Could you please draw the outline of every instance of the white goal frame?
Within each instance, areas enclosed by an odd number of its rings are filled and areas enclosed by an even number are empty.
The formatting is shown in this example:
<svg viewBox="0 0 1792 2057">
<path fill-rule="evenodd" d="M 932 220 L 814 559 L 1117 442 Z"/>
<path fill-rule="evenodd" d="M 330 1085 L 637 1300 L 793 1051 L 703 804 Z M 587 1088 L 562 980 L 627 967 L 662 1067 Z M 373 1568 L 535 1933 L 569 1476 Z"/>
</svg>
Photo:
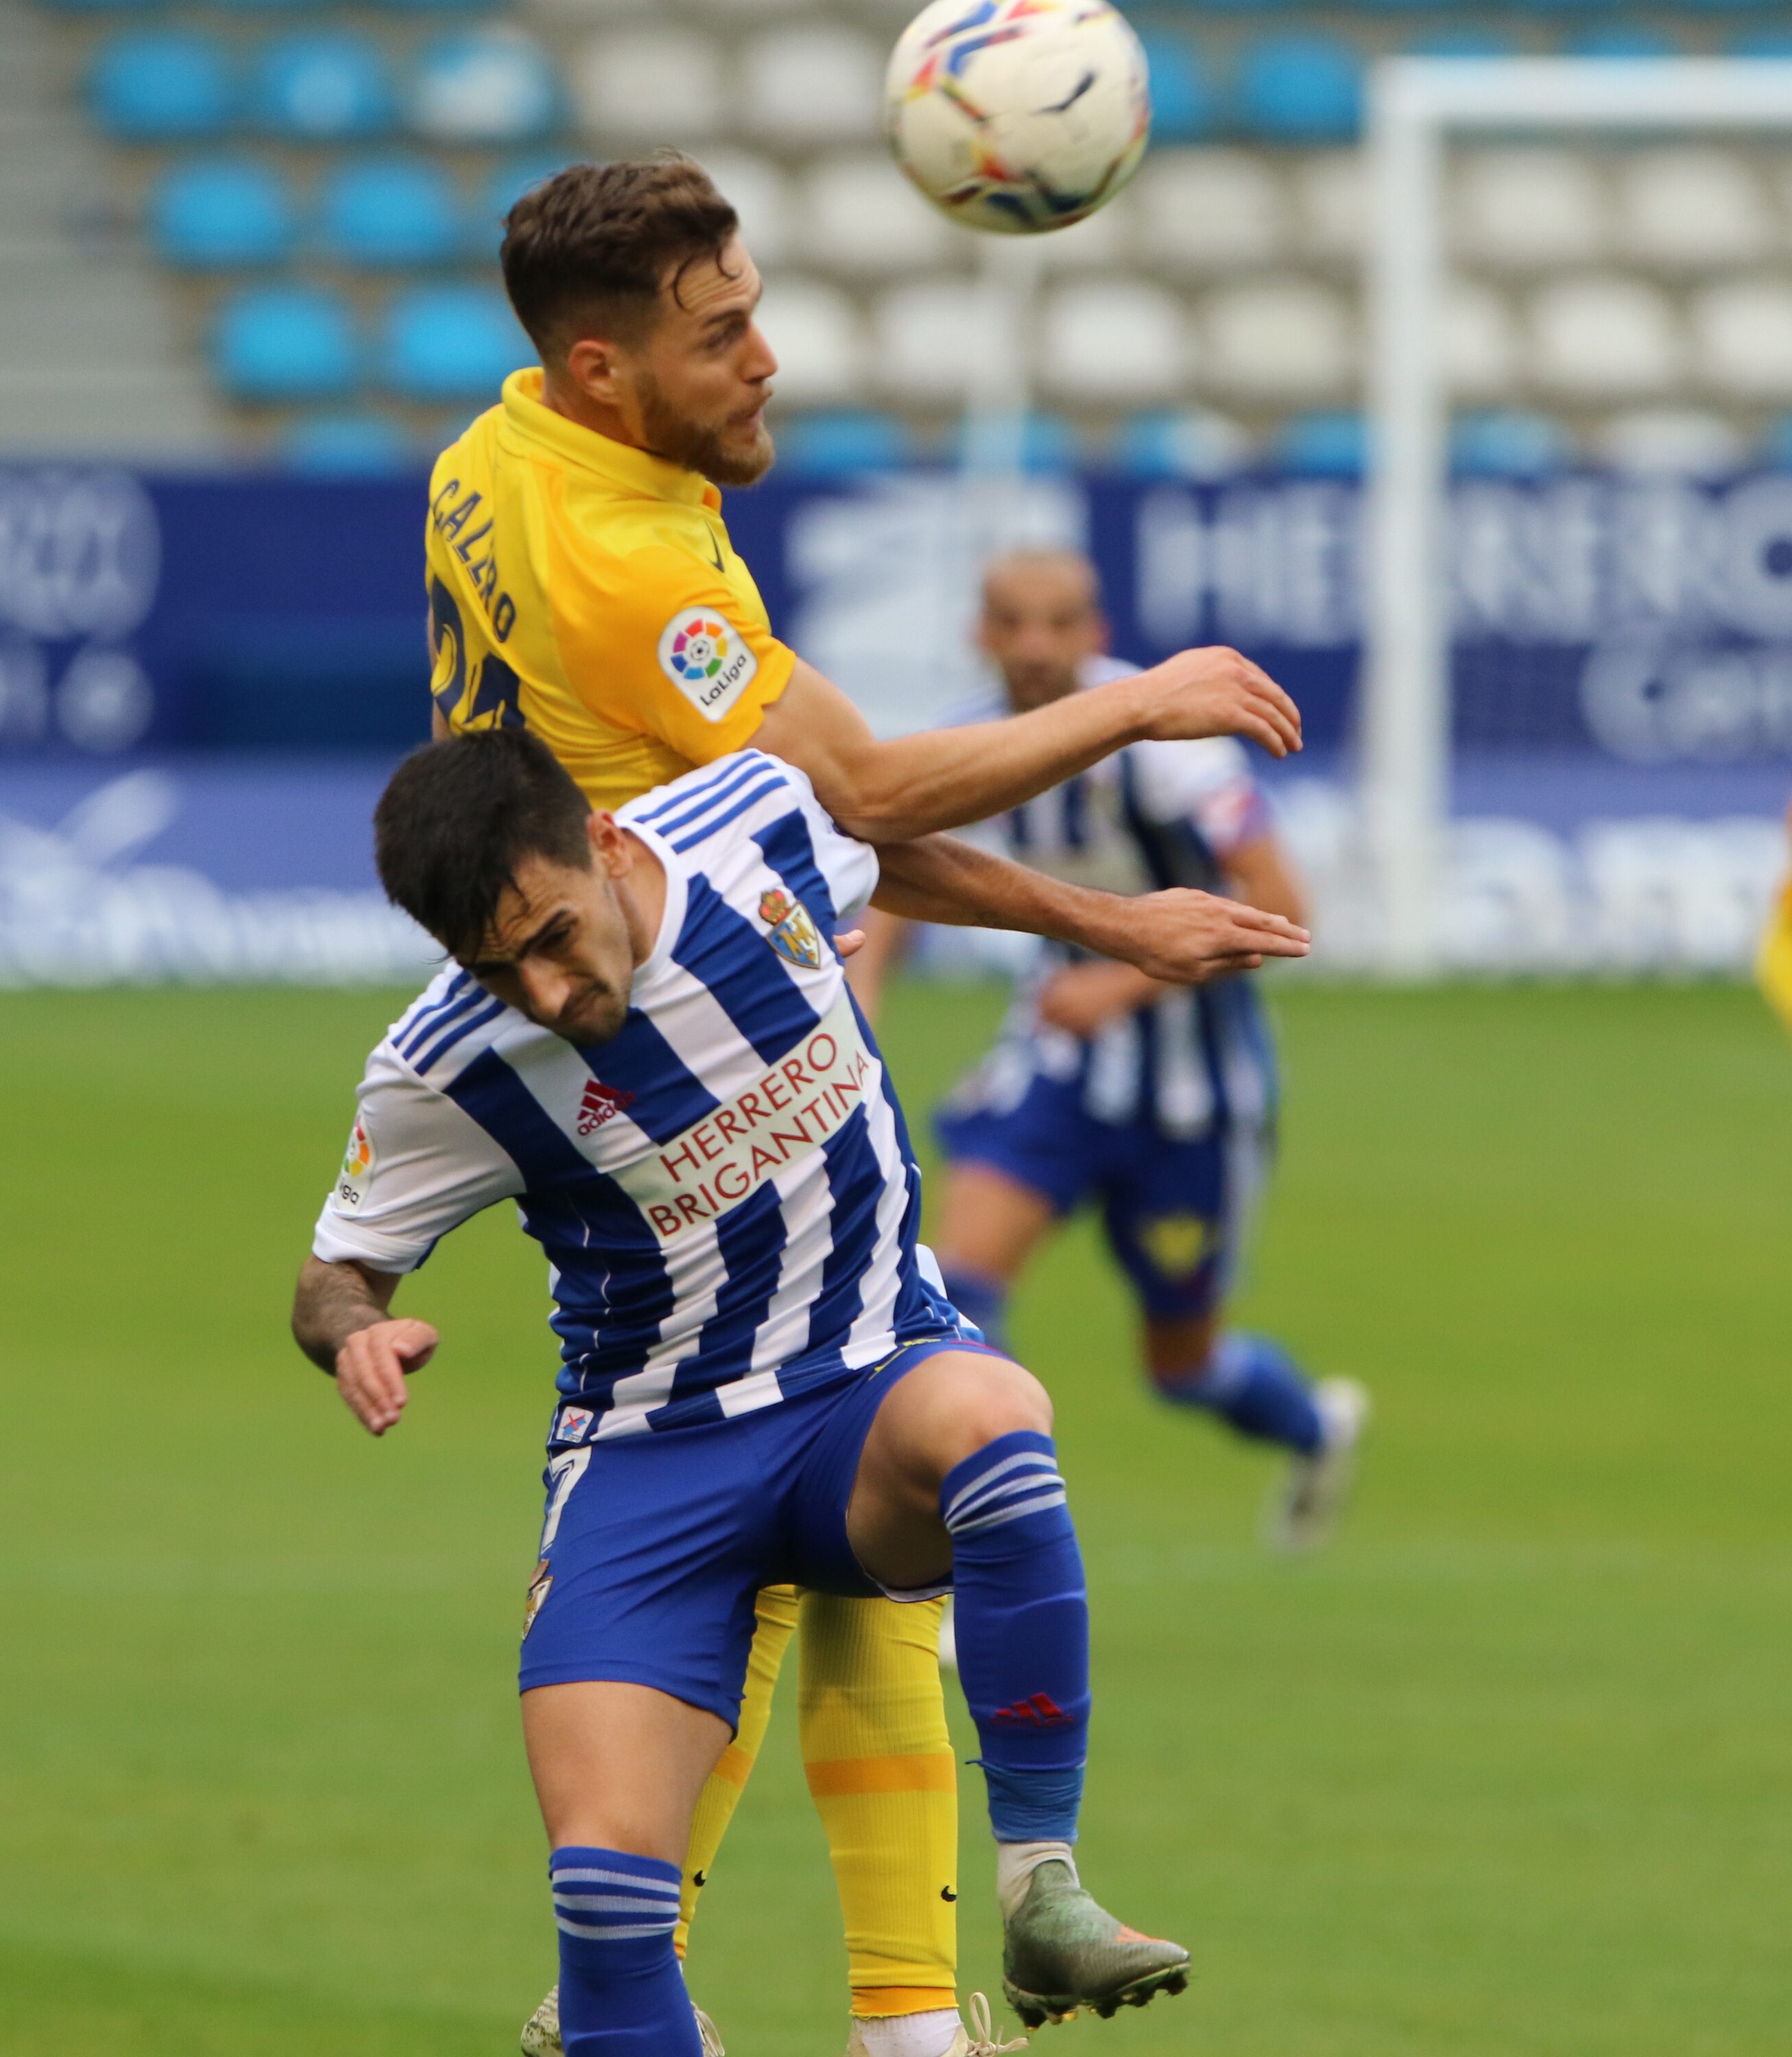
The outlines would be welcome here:
<svg viewBox="0 0 1792 2057">
<path fill-rule="evenodd" d="M 1792 129 L 1792 59 L 1396 58 L 1372 72 L 1367 107 L 1372 224 L 1368 276 L 1370 473 L 1362 733 L 1362 798 L 1381 901 L 1382 969 L 1397 978 L 1435 976 L 1442 961 L 1438 891 L 1448 813 L 1451 721 L 1447 537 L 1449 394 L 1441 344 L 1441 306 L 1445 279 L 1441 208 L 1445 142 L 1451 134 L 1534 134 L 1555 130 L 1661 132 Z"/>
</svg>

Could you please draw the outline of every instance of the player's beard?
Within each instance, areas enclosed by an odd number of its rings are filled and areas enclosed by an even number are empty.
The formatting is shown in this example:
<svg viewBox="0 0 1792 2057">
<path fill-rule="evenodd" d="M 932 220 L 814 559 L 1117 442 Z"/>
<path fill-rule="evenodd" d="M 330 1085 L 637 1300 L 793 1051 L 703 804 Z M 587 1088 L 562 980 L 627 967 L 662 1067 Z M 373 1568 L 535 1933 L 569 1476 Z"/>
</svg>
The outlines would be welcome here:
<svg viewBox="0 0 1792 2057">
<path fill-rule="evenodd" d="M 680 415 L 670 405 L 650 373 L 642 372 L 636 390 L 646 446 L 659 457 L 723 486 L 743 486 L 755 483 L 770 468 L 776 454 L 774 440 L 762 419 L 751 443 L 744 448 L 724 442 L 721 430 Z"/>
</svg>

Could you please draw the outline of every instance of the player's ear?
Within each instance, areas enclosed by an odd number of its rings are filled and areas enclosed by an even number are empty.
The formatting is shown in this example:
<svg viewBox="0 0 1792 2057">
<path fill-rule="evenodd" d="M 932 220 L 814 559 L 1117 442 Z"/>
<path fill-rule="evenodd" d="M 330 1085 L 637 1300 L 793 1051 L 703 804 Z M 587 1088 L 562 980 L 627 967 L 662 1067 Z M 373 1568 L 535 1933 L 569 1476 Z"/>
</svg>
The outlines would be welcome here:
<svg viewBox="0 0 1792 2057">
<path fill-rule="evenodd" d="M 596 868 L 611 878 L 620 877 L 632 867 L 633 849 L 613 813 L 607 810 L 597 810 L 587 817 L 586 831 Z"/>
<path fill-rule="evenodd" d="M 566 372 L 571 384 L 592 400 L 613 408 L 617 404 L 620 390 L 619 351 L 614 342 L 601 338 L 581 338 L 569 347 L 566 358 Z"/>
</svg>

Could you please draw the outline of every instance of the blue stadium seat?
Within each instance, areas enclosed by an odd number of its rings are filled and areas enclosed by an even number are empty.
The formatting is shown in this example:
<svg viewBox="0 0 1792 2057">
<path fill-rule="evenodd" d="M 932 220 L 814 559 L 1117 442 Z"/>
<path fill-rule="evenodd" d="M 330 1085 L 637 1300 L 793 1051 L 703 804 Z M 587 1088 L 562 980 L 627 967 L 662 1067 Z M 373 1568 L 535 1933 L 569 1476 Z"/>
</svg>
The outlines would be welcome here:
<svg viewBox="0 0 1792 2057">
<path fill-rule="evenodd" d="M 476 255 L 486 256 L 502 237 L 504 220 L 512 206 L 522 195 L 577 159 L 575 153 L 546 150 L 513 157 L 498 164 L 481 185 L 469 228 L 469 240 Z"/>
<path fill-rule="evenodd" d="M 172 266 L 196 270 L 226 270 L 280 264 L 290 255 L 296 236 L 296 213 L 287 183 L 275 168 L 252 158 L 220 157 L 188 161 L 169 168 L 149 196 L 148 220 L 152 244 L 157 256 Z"/>
<path fill-rule="evenodd" d="M 208 5 L 227 14 L 242 14 L 260 18 L 272 14 L 286 15 L 315 11 L 323 0 L 208 0 Z"/>
<path fill-rule="evenodd" d="M 1781 415 L 1770 423 L 1765 431 L 1759 447 L 1758 456 L 1762 463 L 1776 469 L 1792 470 L 1792 415 Z"/>
<path fill-rule="evenodd" d="M 166 0 L 39 0 L 48 11 L 82 16 L 99 14 L 125 14 L 139 15 L 160 11 Z"/>
<path fill-rule="evenodd" d="M 1792 57 L 1792 30 L 1783 29 L 1770 29 L 1738 32 L 1726 40 L 1726 54 L 1735 56 L 1782 58 Z"/>
<path fill-rule="evenodd" d="M 1408 52 L 1415 55 L 1445 57 L 1501 57 L 1521 54 L 1524 46 L 1519 37 L 1508 31 L 1482 26 L 1464 26 L 1436 29 L 1417 36 L 1404 46 Z"/>
<path fill-rule="evenodd" d="M 1350 478 L 1361 476 L 1365 468 L 1366 439 L 1363 418 L 1354 413 L 1325 411 L 1298 414 L 1287 421 L 1273 442 L 1273 456 L 1280 468 L 1289 474 L 1311 477 Z"/>
<path fill-rule="evenodd" d="M 1533 478 L 1566 468 L 1572 458 L 1572 447 L 1561 425 L 1548 417 L 1516 410 L 1496 410 L 1463 414 L 1453 424 L 1449 450 L 1452 468 L 1461 475 Z"/>
<path fill-rule="evenodd" d="M 221 308 L 212 331 L 212 353 L 214 371 L 224 390 L 239 398 L 258 402 L 337 398 L 351 390 L 358 379 L 358 354 L 349 309 L 339 296 L 315 288 L 285 285 L 252 287 L 237 295 Z"/>
<path fill-rule="evenodd" d="M 387 418 L 371 413 L 338 413 L 304 416 L 288 426 L 279 445 L 281 460 L 290 470 L 312 475 L 343 477 L 386 476 L 424 468 L 422 455 L 401 426 Z"/>
<path fill-rule="evenodd" d="M 411 128 L 434 141 L 451 144 L 513 145 L 533 141 L 552 132 L 560 118 L 561 97 L 556 69 L 541 45 L 523 32 L 507 26 L 462 31 L 433 39 L 419 52 L 408 92 L 408 114 Z"/>
<path fill-rule="evenodd" d="M 1134 478 L 1215 479 L 1246 468 L 1251 461 L 1251 438 L 1239 425 L 1224 417 L 1203 410 L 1151 410 L 1132 416 L 1122 424 L 1112 452 L 1115 467 Z"/>
<path fill-rule="evenodd" d="M 804 414 L 776 426 L 776 438 L 781 466 L 815 475 L 838 475 L 899 469 L 914 459 L 913 440 L 906 426 L 893 416 L 868 410 L 838 410 Z"/>
<path fill-rule="evenodd" d="M 533 352 L 499 291 L 469 284 L 414 288 L 398 296 L 390 309 L 380 349 L 382 377 L 392 391 L 422 402 L 479 399 L 495 402 L 503 379 L 510 371 L 533 361 Z"/>
<path fill-rule="evenodd" d="M 1659 28 L 1638 24 L 1612 22 L 1579 30 L 1563 40 L 1564 54 L 1576 56 L 1650 59 L 1684 55 L 1686 46 L 1681 39 Z"/>
<path fill-rule="evenodd" d="M 1336 37 L 1317 33 L 1265 38 L 1246 46 L 1239 59 L 1235 83 L 1235 113 L 1241 126 L 1266 140 L 1291 143 L 1342 142 L 1354 139 L 1360 125 L 1362 59 L 1354 46 Z"/>
<path fill-rule="evenodd" d="M 387 60 L 379 46 L 364 35 L 347 31 L 327 30 L 292 34 L 271 41 L 261 51 L 256 69 L 254 101 L 258 120 L 269 131 L 295 141 L 331 142 L 375 136 L 389 129 L 394 115 L 395 96 Z"/>
<path fill-rule="evenodd" d="M 503 5 L 505 0 L 373 0 L 373 3 L 391 13 L 408 16 L 454 17 L 490 12 Z"/>
<path fill-rule="evenodd" d="M 224 128 L 235 112 L 236 93 L 226 46 L 215 37 L 183 29 L 124 33 L 109 38 L 97 52 L 88 77 L 88 101 L 97 124 L 113 136 L 134 141 L 171 141 L 213 136 Z"/>
<path fill-rule="evenodd" d="M 1152 107 L 1152 139 L 1160 143 L 1191 141 L 1207 134 L 1213 125 L 1213 96 L 1194 46 L 1183 37 L 1147 28 L 1140 32 L 1149 65 Z"/>
<path fill-rule="evenodd" d="M 1052 474 L 1074 470 L 1080 456 L 1078 435 L 1072 423 L 1053 414 L 1031 413 L 1021 426 L 1020 457 L 1023 470 L 1030 474 Z M 953 454 L 957 462 L 984 469 L 1005 468 L 1012 459 L 1012 425 L 1007 421 L 986 422 L 971 418 L 961 420 L 955 435 Z"/>
<path fill-rule="evenodd" d="M 343 163 L 326 176 L 318 196 L 318 227 L 325 253 L 347 266 L 368 269 L 410 268 L 446 264 L 461 254 L 462 240 L 458 200 L 450 180 L 437 165 L 423 158 L 396 154 Z"/>
</svg>

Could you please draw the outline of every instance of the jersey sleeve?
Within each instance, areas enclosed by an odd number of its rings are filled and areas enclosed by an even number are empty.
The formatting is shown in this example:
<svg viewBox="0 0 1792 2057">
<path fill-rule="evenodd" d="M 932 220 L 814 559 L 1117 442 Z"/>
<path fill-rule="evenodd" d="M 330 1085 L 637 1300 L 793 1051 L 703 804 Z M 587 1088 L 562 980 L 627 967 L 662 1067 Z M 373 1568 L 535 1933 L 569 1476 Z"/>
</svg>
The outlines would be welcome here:
<svg viewBox="0 0 1792 2057">
<path fill-rule="evenodd" d="M 821 804 L 805 771 L 781 759 L 777 760 L 799 803 L 817 864 L 826 882 L 839 922 L 845 923 L 864 911 L 878 882 L 882 870 L 875 850 L 870 845 L 845 834 Z"/>
<path fill-rule="evenodd" d="M 1215 738 L 1200 740 L 1149 742 L 1132 747 L 1138 804 L 1148 819 L 1164 826 L 1187 822 L 1194 827 L 1219 859 L 1271 832 L 1272 820 L 1267 800 L 1251 772 L 1247 751 L 1235 738 Z"/>
<path fill-rule="evenodd" d="M 524 1178 L 512 1159 L 455 1103 L 422 1080 L 389 1046 L 383 1044 L 373 1054 L 358 1093 L 355 1117 L 341 1171 L 315 1226 L 312 1253 L 327 1262 L 356 1262 L 386 1272 L 407 1273 L 420 1265 L 441 1237 L 487 1206 L 523 1191 Z"/>
<path fill-rule="evenodd" d="M 738 558 L 731 572 L 677 542 L 658 540 L 622 553 L 577 548 L 577 537 L 557 527 L 550 533 L 550 597 L 560 659 L 571 689 L 601 718 L 621 729 L 652 735 L 693 765 L 705 764 L 747 746 L 768 706 L 783 694 L 795 668 L 795 653 L 773 636 L 762 601 Z M 724 547 L 714 529 L 705 529 L 720 561 Z"/>
</svg>

